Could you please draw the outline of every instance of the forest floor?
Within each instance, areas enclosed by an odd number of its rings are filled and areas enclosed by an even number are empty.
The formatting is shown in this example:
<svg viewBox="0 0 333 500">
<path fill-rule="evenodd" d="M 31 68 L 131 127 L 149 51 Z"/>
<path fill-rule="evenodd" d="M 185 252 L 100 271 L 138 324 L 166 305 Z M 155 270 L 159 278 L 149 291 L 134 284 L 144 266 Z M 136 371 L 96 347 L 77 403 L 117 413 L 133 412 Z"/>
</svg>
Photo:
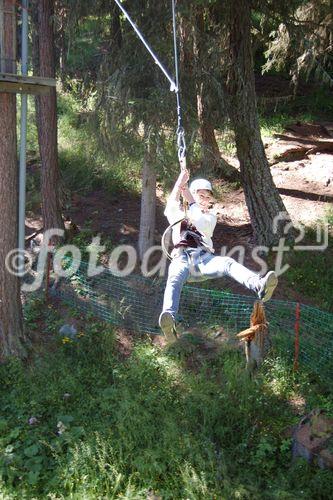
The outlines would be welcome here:
<svg viewBox="0 0 333 500">
<path fill-rule="evenodd" d="M 0 498 L 8 500 L 37 499 L 78 499 L 116 498 L 142 500 L 222 498 L 239 499 L 332 499 L 332 472 L 307 463 L 302 459 L 291 461 L 293 428 L 312 408 L 320 408 L 333 415 L 331 385 L 303 369 L 295 374 L 285 352 L 275 351 L 255 377 L 249 377 L 244 367 L 244 354 L 219 338 L 209 340 L 209 346 L 180 341 L 167 349 L 160 349 L 147 335 L 131 334 L 107 323 L 102 323 L 72 307 L 66 309 L 53 302 L 46 304 L 41 297 L 29 302 L 25 309 L 25 323 L 32 345 L 28 362 L 23 363 L 13 358 L 0 366 Z M 68 337 L 58 331 L 65 321 L 75 322 L 78 331 L 75 337 Z"/>
<path fill-rule="evenodd" d="M 333 123 L 296 123 L 287 127 L 283 133 L 263 138 L 267 156 L 275 183 L 278 188 L 286 208 L 294 221 L 313 227 L 318 220 L 322 222 L 332 208 L 333 196 Z M 140 197 L 126 192 L 110 195 L 103 187 L 84 194 L 73 193 L 66 215 L 81 231 L 90 231 L 119 244 L 136 245 L 139 231 L 140 213 Z M 245 250 L 245 265 L 257 271 L 259 266 L 253 259 L 251 253 L 254 247 L 253 235 L 243 189 L 235 188 L 216 178 L 213 182 L 216 188 L 217 196 L 216 210 L 218 214 L 218 222 L 214 235 L 214 245 L 218 254 L 223 246 L 229 251 L 236 246 L 243 245 Z M 274 297 L 281 299 L 298 300 L 321 307 L 312 294 L 306 295 L 286 281 L 283 275 Z M 165 193 L 159 187 L 157 203 L 156 245 L 160 243 L 161 236 L 168 224 L 163 214 L 165 203 Z M 26 222 L 28 235 L 41 226 L 41 217 L 31 216 Z M 239 284 L 228 281 L 228 289 L 236 293 L 247 293 Z M 238 161 L 236 157 L 227 157 L 228 161 L 238 168 Z M 212 283 L 213 287 L 222 285 Z"/>
</svg>

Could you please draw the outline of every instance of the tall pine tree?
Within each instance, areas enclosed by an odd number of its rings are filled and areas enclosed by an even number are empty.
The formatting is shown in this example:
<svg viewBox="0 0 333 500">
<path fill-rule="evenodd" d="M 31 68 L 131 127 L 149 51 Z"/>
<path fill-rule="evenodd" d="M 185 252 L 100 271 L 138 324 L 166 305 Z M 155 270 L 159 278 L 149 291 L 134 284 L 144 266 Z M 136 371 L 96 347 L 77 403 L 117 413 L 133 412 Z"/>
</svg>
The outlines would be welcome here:
<svg viewBox="0 0 333 500">
<path fill-rule="evenodd" d="M 270 246 L 277 243 L 280 237 L 284 235 L 284 227 L 290 220 L 283 202 L 273 180 L 265 152 L 260 132 L 255 87 L 253 59 L 251 41 L 251 17 L 250 2 L 246 0 L 229 0 L 227 20 L 228 36 L 227 46 L 228 54 L 228 71 L 226 87 L 229 98 L 229 112 L 232 125 L 234 130 L 243 188 L 257 244 Z M 283 213 L 285 214 L 283 223 L 278 224 L 275 232 L 273 221 Z"/>
<path fill-rule="evenodd" d="M 44 231 L 55 228 L 64 229 L 64 225 L 61 213 L 61 207 L 59 197 L 59 173 L 57 143 L 57 105 L 56 88 L 51 88 L 48 94 L 36 97 L 36 116 L 41 163 L 41 179 L 42 213 L 44 225 Z M 54 18 L 54 0 L 35 0 L 34 9 L 35 32 L 34 33 L 34 53 L 35 71 L 39 76 L 46 77 L 55 78 L 55 57 L 54 34 L 53 22 Z"/>
<path fill-rule="evenodd" d="M 17 356 L 21 357 L 25 355 L 25 337 L 23 329 L 23 320 L 19 278 L 9 272 L 6 266 L 6 260 L 9 255 L 18 245 L 18 171 L 16 125 L 16 95 L 12 93 L 0 93 L 0 208 L 0 232 L 1 236 L 0 253 L 0 362 L 10 356 Z M 12 0 L 0 0 L 0 8 L 3 12 L 4 30 L 0 39 L 4 42 L 1 48 L 1 70 L 6 73 L 16 73 L 15 53 L 16 29 L 16 12 L 15 5 Z"/>
</svg>

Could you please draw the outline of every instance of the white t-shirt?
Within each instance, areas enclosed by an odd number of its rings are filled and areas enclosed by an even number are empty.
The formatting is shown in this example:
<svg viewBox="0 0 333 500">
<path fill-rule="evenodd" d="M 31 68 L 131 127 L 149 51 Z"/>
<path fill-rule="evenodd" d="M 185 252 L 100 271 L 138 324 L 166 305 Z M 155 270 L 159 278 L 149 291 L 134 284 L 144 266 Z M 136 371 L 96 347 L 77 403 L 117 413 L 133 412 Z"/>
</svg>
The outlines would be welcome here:
<svg viewBox="0 0 333 500">
<path fill-rule="evenodd" d="M 203 244 L 208 247 L 210 251 L 214 252 L 212 240 L 213 233 L 216 225 L 217 219 L 216 215 L 210 212 L 203 213 L 200 207 L 197 203 L 192 203 L 187 212 L 187 217 L 189 220 L 203 236 Z M 170 224 L 174 223 L 185 217 L 185 211 L 180 207 L 180 203 L 169 196 L 164 213 Z M 181 224 L 180 222 L 172 228 L 172 241 L 175 246 L 180 240 L 180 228 Z"/>
</svg>

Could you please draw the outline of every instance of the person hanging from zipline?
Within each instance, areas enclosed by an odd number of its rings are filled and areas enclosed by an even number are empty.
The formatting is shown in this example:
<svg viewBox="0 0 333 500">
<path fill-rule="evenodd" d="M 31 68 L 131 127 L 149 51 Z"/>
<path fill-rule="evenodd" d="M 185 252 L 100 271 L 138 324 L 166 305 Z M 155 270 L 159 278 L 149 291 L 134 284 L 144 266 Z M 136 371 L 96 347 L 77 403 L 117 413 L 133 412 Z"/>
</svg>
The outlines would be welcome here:
<svg viewBox="0 0 333 500">
<path fill-rule="evenodd" d="M 182 171 L 167 202 L 165 213 L 172 228 L 174 248 L 171 255 L 172 261 L 169 267 L 168 278 L 164 295 L 163 309 L 159 319 L 159 324 L 167 339 L 171 341 L 176 340 L 176 316 L 178 311 L 182 287 L 186 280 L 207 279 L 228 276 L 234 279 L 249 289 L 257 293 L 259 298 L 264 301 L 270 298 L 277 284 L 277 277 L 274 271 L 268 272 L 265 277 L 261 277 L 238 263 L 230 257 L 215 256 L 211 238 L 216 224 L 216 217 L 209 209 L 211 198 L 212 188 L 210 182 L 204 179 L 198 179 L 192 182 L 188 189 L 189 174 L 186 168 L 186 151 L 185 134 L 182 124 L 176 28 L 176 0 L 172 0 L 172 16 L 174 51 L 175 79 L 173 79 L 145 39 L 142 34 L 125 9 L 120 0 L 114 0 L 153 59 L 170 83 L 170 91 L 175 92 L 177 104 L 177 133 L 178 157 Z M 187 213 L 180 206 L 180 194 L 189 206 Z"/>
<path fill-rule="evenodd" d="M 257 294 L 258 298 L 264 302 L 270 299 L 277 285 L 278 280 L 275 271 L 270 271 L 263 277 L 253 272 L 230 257 L 214 255 L 212 239 L 217 220 L 216 216 L 210 209 L 212 202 L 212 185 L 207 179 L 195 179 L 188 188 L 189 175 L 185 158 L 180 158 L 181 172 L 168 199 L 164 213 L 167 218 L 172 229 L 172 239 L 174 247 L 171 256 L 167 282 L 164 294 L 163 307 L 159 319 L 161 329 L 169 343 L 175 341 L 177 337 L 176 319 L 179 307 L 180 297 L 183 285 L 187 280 L 194 281 L 201 281 L 205 279 L 213 279 L 228 276 Z M 180 196 L 189 205 L 187 210 L 181 207 Z"/>
</svg>

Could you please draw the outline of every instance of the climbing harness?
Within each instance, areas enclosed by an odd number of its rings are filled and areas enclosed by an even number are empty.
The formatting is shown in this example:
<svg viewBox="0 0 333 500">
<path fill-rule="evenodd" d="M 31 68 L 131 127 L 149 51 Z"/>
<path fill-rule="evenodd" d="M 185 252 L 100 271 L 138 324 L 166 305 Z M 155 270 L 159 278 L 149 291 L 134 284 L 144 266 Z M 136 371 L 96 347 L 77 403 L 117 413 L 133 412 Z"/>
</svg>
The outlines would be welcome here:
<svg viewBox="0 0 333 500">
<path fill-rule="evenodd" d="M 178 52 L 177 47 L 176 12 L 176 0 L 172 0 L 172 11 L 173 33 L 174 54 L 175 72 L 175 81 L 170 75 L 168 71 L 159 59 L 156 54 L 149 45 L 140 31 L 123 6 L 120 0 L 114 0 L 117 5 L 124 15 L 132 27 L 136 34 L 152 57 L 155 63 L 156 63 L 170 83 L 170 91 L 175 92 L 177 104 L 177 130 L 176 128 L 177 141 L 178 157 L 179 161 L 185 158 L 186 154 L 186 150 L 185 133 L 182 122 L 181 107 L 179 81 Z"/>
<path fill-rule="evenodd" d="M 215 253 L 204 242 L 202 239 L 202 234 L 190 223 L 182 230 L 182 223 L 188 220 L 186 213 L 185 213 L 184 217 L 173 223 L 168 226 L 164 232 L 162 236 L 161 243 L 162 250 L 163 252 L 169 260 L 172 260 L 174 256 L 168 252 L 166 245 L 166 239 L 167 235 L 172 228 L 178 224 L 181 224 L 180 233 L 181 231 L 181 240 L 175 245 L 174 249 L 181 250 L 185 251 L 189 249 L 194 250 L 198 250 L 211 253 Z"/>
<path fill-rule="evenodd" d="M 172 256 L 171 255 L 168 251 L 166 245 L 166 239 L 167 235 L 172 228 L 179 223 L 180 223 L 187 218 L 185 216 L 177 221 L 169 225 L 164 232 L 161 239 L 161 244 L 162 250 L 163 252 L 170 261 L 172 260 Z"/>
</svg>

